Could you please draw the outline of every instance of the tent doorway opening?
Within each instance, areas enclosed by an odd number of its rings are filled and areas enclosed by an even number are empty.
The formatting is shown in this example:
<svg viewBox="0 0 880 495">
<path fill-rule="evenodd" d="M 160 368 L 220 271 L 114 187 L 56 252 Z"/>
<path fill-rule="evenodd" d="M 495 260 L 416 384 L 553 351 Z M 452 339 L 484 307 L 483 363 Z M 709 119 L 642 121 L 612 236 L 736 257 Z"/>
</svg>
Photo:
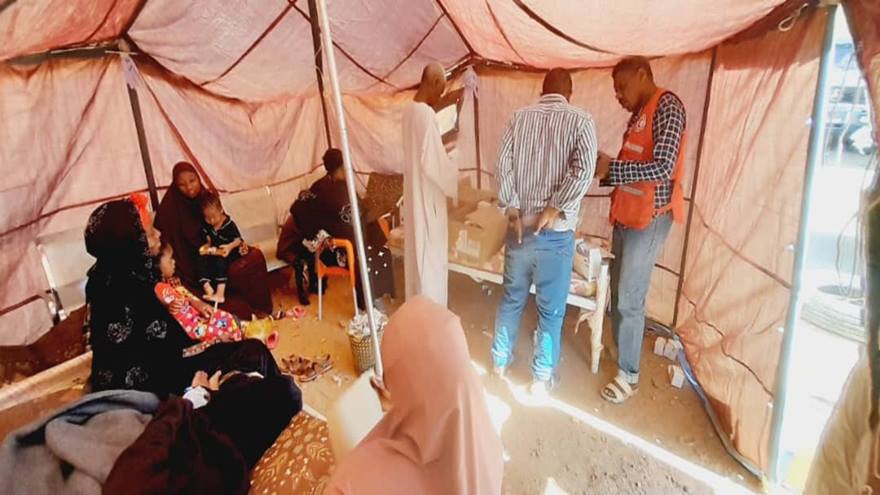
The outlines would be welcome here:
<svg viewBox="0 0 880 495">
<path fill-rule="evenodd" d="M 791 364 L 787 383 L 790 401 L 786 406 L 781 445 L 781 478 L 788 487 L 797 490 L 802 489 L 821 434 L 850 372 L 866 342 L 864 322 L 864 283 L 863 228 L 860 210 L 864 190 L 873 182 L 878 163 L 871 116 L 871 102 L 867 94 L 866 85 L 857 64 L 853 41 L 845 16 L 839 14 L 835 19 L 833 37 L 833 63 L 825 87 L 825 109 L 824 148 L 811 195 L 812 213 L 802 220 L 808 225 L 807 256 L 802 285 L 800 314 L 795 331 Z"/>
</svg>

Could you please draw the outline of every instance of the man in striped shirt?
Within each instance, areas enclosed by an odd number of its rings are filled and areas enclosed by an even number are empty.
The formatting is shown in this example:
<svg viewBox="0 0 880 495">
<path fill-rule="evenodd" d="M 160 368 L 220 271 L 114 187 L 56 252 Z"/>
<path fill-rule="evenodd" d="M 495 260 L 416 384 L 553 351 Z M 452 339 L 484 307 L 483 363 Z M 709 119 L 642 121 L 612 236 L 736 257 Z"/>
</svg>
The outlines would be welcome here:
<svg viewBox="0 0 880 495">
<path fill-rule="evenodd" d="M 595 129 L 592 117 L 586 112 L 569 104 L 572 88 L 571 76 L 566 70 L 554 69 L 545 76 L 541 98 L 536 104 L 517 111 L 508 126 L 502 141 L 496 167 L 496 176 L 501 206 L 506 209 L 511 222 L 506 243 L 503 299 L 497 311 L 492 356 L 496 374 L 502 375 L 511 362 L 520 324 L 521 315 L 533 283 L 536 288 L 536 299 L 538 310 L 538 328 L 531 368 L 534 376 L 533 393 L 547 393 L 555 383 L 555 371 L 561 351 L 561 330 L 570 283 L 574 245 L 574 232 L 579 222 L 580 205 L 593 177 L 597 153 Z"/>
</svg>

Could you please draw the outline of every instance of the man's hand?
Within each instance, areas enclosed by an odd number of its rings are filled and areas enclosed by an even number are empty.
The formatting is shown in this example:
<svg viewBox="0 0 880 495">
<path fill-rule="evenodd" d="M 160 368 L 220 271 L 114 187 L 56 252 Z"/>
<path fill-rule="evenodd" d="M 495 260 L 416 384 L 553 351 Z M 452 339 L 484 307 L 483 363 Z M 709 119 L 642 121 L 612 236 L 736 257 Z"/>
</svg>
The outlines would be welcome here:
<svg viewBox="0 0 880 495">
<path fill-rule="evenodd" d="M 610 167 L 611 157 L 602 151 L 598 152 L 597 161 L 595 172 L 595 177 L 601 180 L 607 178 L 610 172 Z"/>
<path fill-rule="evenodd" d="M 560 212 L 558 209 L 551 206 L 547 206 L 542 212 L 539 217 L 536 228 L 535 235 L 537 235 L 545 228 L 552 228 L 554 223 L 559 217 Z"/>
<path fill-rule="evenodd" d="M 390 393 L 385 386 L 383 382 L 378 379 L 375 376 L 370 378 L 370 383 L 373 388 L 376 392 L 378 396 L 380 403 L 383 412 L 387 412 L 391 410 L 392 406 L 391 397 Z"/>
<path fill-rule="evenodd" d="M 519 209 L 513 208 L 508 208 L 507 212 L 509 223 L 510 228 L 514 229 L 517 239 L 518 244 L 522 244 L 523 228 L 522 220 Z"/>
</svg>

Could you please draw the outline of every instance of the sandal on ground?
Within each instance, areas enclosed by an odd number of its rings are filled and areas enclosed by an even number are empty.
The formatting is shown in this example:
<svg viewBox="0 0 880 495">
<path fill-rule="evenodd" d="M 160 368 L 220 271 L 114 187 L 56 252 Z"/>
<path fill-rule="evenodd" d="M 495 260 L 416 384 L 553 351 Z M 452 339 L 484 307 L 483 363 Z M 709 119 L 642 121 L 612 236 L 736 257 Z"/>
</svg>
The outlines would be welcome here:
<svg viewBox="0 0 880 495">
<path fill-rule="evenodd" d="M 282 370 L 291 375 L 297 376 L 306 373 L 306 369 L 311 363 L 311 361 L 300 356 L 292 355 L 282 359 Z"/>
<path fill-rule="evenodd" d="M 615 379 L 604 387 L 601 392 L 602 398 L 612 403 L 617 404 L 623 403 L 634 395 L 635 395 L 638 390 L 638 385 L 628 383 L 624 377 L 619 374 Z"/>
<path fill-rule="evenodd" d="M 332 369 L 333 365 L 329 354 L 326 354 L 315 360 L 299 356 L 291 355 L 286 358 L 282 358 L 282 369 L 291 375 L 298 376 L 310 375 L 313 371 L 320 375 Z"/>
<path fill-rule="evenodd" d="M 277 311 L 273 316 L 276 320 L 280 320 L 288 318 L 291 319 L 299 319 L 306 315 L 306 310 L 300 306 L 296 306 L 293 308 L 285 311 L 281 310 Z"/>
<path fill-rule="evenodd" d="M 314 381 L 320 377 L 324 373 L 330 369 L 325 367 L 321 363 L 315 362 L 311 362 L 309 366 L 306 368 L 305 373 L 301 374 L 297 376 L 297 381 L 301 383 L 305 383 Z"/>
<path fill-rule="evenodd" d="M 300 383 L 304 383 L 314 381 L 327 372 L 332 368 L 332 362 L 330 359 L 329 355 L 326 355 L 318 360 L 309 362 L 309 363 L 305 368 L 304 372 L 296 377 Z"/>
</svg>

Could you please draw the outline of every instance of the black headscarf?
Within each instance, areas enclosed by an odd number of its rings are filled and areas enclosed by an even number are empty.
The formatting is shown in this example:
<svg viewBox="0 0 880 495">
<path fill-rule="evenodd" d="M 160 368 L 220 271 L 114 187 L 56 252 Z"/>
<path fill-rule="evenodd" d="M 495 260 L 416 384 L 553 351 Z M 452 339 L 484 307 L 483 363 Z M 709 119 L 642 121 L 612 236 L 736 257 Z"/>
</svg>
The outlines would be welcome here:
<svg viewBox="0 0 880 495">
<path fill-rule="evenodd" d="M 92 372 L 91 379 L 93 390 L 118 389 L 133 389 L 153 392 L 162 395 L 172 392 L 179 393 L 189 378 L 181 371 L 182 349 L 192 344 L 181 327 L 160 303 L 154 292 L 154 286 L 158 279 L 158 274 L 148 248 L 147 238 L 135 205 L 126 199 L 102 204 L 91 215 L 85 231 L 86 250 L 98 260 L 89 271 L 86 289 L 87 300 L 90 307 L 90 340 L 93 351 Z"/>
</svg>

